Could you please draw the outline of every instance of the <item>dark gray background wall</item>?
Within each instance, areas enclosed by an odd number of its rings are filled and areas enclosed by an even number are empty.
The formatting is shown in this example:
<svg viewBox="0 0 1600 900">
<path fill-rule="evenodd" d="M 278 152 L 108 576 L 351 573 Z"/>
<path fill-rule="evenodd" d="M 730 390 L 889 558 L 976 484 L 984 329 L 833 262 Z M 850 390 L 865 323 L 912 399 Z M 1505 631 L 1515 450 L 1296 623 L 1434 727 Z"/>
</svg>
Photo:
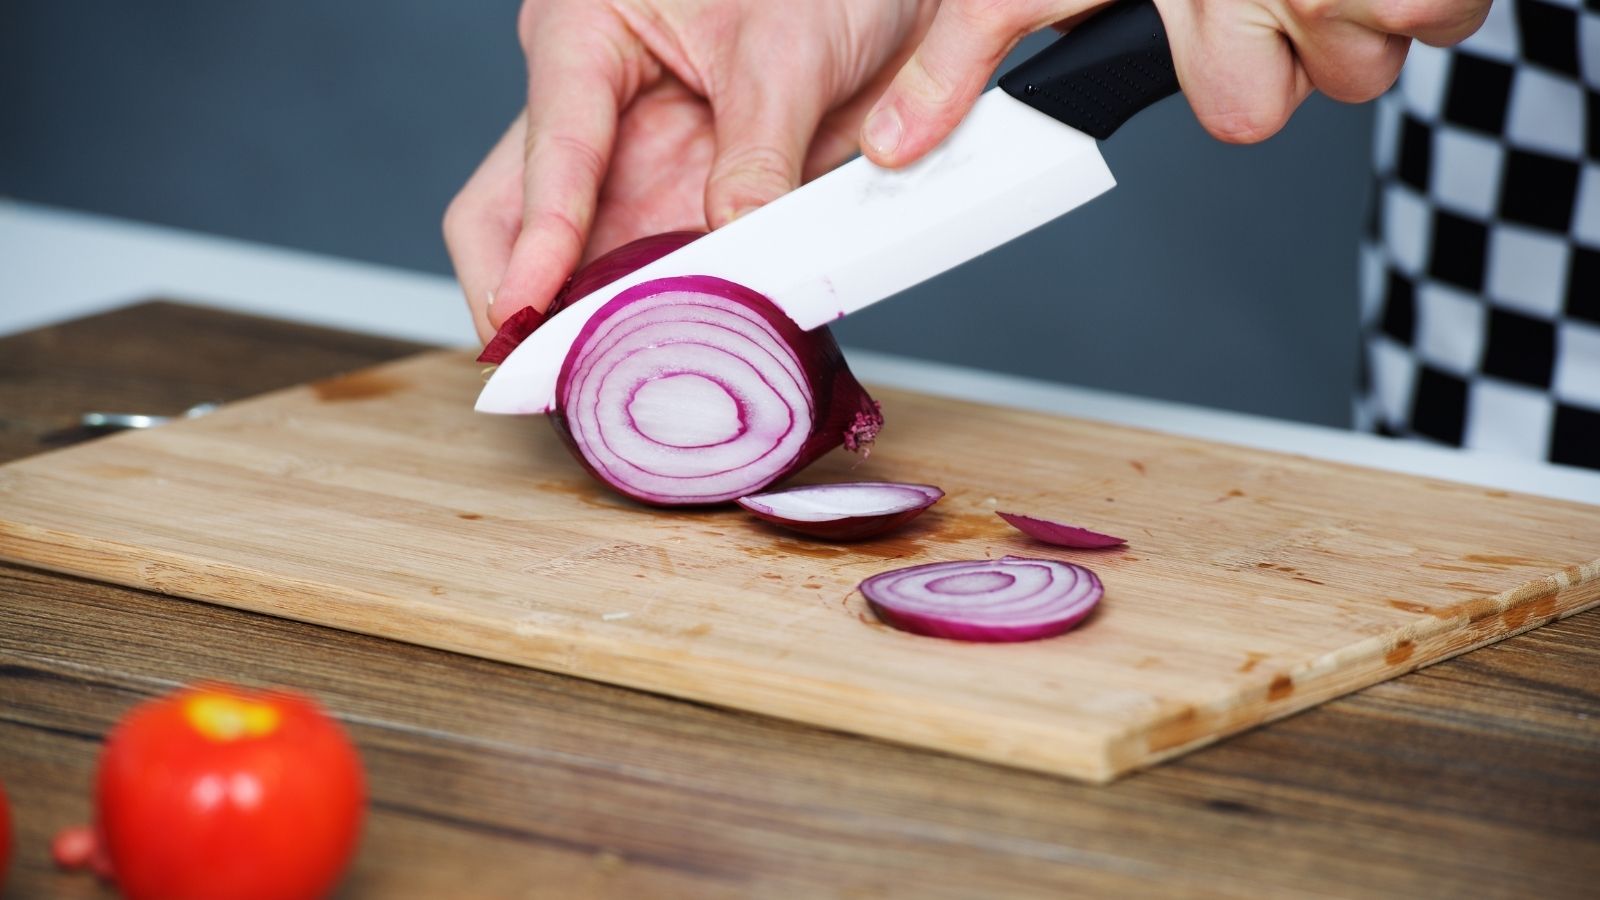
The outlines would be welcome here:
<svg viewBox="0 0 1600 900">
<path fill-rule="evenodd" d="M 10 0 L 0 4 L 0 194 L 435 272 L 449 272 L 437 225 L 446 202 L 513 114 L 523 93 L 522 64 L 513 29 L 516 0 L 344 0 L 338 3 L 159 0 L 130 4 Z M 1170 100 L 1132 121 L 1104 146 L 1120 187 L 1070 217 L 840 325 L 844 343 L 1080 384 L 1311 421 L 1345 425 L 1355 366 L 1356 244 L 1365 207 L 1371 112 L 1314 98 L 1279 137 L 1256 147 L 1228 147 L 1205 137 L 1182 100 Z"/>
</svg>

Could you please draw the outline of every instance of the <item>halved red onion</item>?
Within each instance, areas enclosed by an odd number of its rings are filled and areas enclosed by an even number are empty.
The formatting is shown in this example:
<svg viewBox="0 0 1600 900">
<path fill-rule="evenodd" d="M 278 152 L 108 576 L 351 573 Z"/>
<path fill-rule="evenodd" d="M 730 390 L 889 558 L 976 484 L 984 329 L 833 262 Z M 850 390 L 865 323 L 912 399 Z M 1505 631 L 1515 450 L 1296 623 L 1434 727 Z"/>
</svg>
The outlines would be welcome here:
<svg viewBox="0 0 1600 900">
<path fill-rule="evenodd" d="M 859 540 L 884 534 L 909 522 L 944 496 L 944 491 L 931 485 L 883 482 L 853 482 L 808 485 L 738 498 L 738 504 L 760 519 L 803 534 L 835 540 Z"/>
<path fill-rule="evenodd" d="M 997 560 L 956 561 L 924 564 L 874 575 L 858 587 L 879 619 L 898 629 L 921 635 L 977 642 L 1018 642 L 1052 637 L 1070 630 L 1091 613 L 1104 593 L 1099 577 L 1085 567 L 1065 562 L 1008 556 Z"/>
<path fill-rule="evenodd" d="M 764 297 L 742 286 L 707 276 L 684 276 L 643 283 L 620 293 L 589 319 L 572 344 L 561 370 L 550 420 L 576 457 L 598 479 L 627 496 L 656 506 L 722 503 L 758 491 L 799 470 L 838 445 L 865 453 L 883 422 L 878 406 L 851 375 L 835 341 L 825 327 L 805 333 Z M 698 238 L 699 232 L 679 231 L 642 238 L 603 255 L 576 272 L 543 314 L 527 308 L 507 319 L 478 360 L 499 364 L 530 334 L 567 306 Z"/>
<path fill-rule="evenodd" d="M 883 423 L 878 406 L 852 376 L 828 330 L 802 331 L 764 297 L 735 283 L 704 275 L 656 279 L 625 290 L 599 310 L 582 329 L 560 371 L 552 422 L 577 457 L 596 477 L 626 496 L 655 505 L 717 504 L 754 493 L 796 472 L 833 448 L 866 449 Z"/>
<path fill-rule="evenodd" d="M 1102 549 L 1127 544 L 1127 540 L 1075 526 L 1024 515 L 997 511 L 997 515 L 1017 529 L 1038 540 L 1058 546 L 1082 549 Z"/>
</svg>

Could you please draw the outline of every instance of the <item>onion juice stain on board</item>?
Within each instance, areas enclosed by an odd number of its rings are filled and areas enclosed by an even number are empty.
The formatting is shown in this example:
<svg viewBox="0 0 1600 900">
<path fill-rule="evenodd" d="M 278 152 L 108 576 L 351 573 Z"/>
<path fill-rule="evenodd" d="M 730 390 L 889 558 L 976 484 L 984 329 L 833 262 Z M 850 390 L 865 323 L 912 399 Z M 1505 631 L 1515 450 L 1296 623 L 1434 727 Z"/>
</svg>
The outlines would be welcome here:
<svg viewBox="0 0 1600 900">
<path fill-rule="evenodd" d="M 1395 666 L 1403 664 L 1415 653 L 1415 642 L 1410 639 L 1402 639 L 1386 652 L 1384 658 L 1386 665 Z"/>
<path fill-rule="evenodd" d="M 1390 607 L 1406 612 L 1418 614 L 1427 614 L 1434 613 L 1434 609 L 1430 606 L 1420 603 L 1397 599 L 1388 599 L 1387 602 Z"/>
<path fill-rule="evenodd" d="M 1294 683 L 1292 677 L 1286 674 L 1279 674 L 1273 678 L 1269 684 L 1266 696 L 1268 701 L 1275 701 L 1287 698 L 1294 693 Z"/>
<path fill-rule="evenodd" d="M 1557 607 L 1557 597 L 1553 594 L 1528 603 L 1514 605 L 1500 614 L 1508 630 L 1514 631 L 1522 628 L 1531 621 L 1536 624 L 1553 616 Z"/>
<path fill-rule="evenodd" d="M 318 400 L 323 403 L 368 400 L 384 397 L 407 387 L 406 383 L 389 375 L 369 370 L 364 370 L 312 382 L 310 386 Z"/>
<path fill-rule="evenodd" d="M 1462 562 L 1476 563 L 1484 565 L 1505 567 L 1525 565 L 1541 565 L 1547 562 L 1543 560 L 1504 555 L 1484 554 L 1469 554 L 1462 557 Z"/>
</svg>

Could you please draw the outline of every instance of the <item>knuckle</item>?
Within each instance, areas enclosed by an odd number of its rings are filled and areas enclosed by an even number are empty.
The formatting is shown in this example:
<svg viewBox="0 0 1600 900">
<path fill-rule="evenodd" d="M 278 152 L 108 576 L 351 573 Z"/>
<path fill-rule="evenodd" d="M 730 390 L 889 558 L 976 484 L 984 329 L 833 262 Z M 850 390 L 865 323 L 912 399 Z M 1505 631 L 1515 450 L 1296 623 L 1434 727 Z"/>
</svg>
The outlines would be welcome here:
<svg viewBox="0 0 1600 900">
<path fill-rule="evenodd" d="M 573 215 L 563 209 L 545 209 L 537 212 L 530 217 L 528 230 L 548 238 L 555 237 L 566 241 L 576 248 L 581 249 L 585 242 L 585 231 Z"/>
<path fill-rule="evenodd" d="M 516 30 L 520 44 L 525 51 L 532 46 L 535 36 L 540 32 L 541 18 L 547 4 L 546 0 L 526 0 L 520 5 L 516 19 Z"/>
<path fill-rule="evenodd" d="M 1369 34 L 1370 40 L 1350 46 L 1347 51 L 1327 61 L 1327 64 L 1307 68 L 1312 72 L 1314 85 L 1319 91 L 1340 102 L 1359 103 L 1374 99 L 1389 89 L 1398 77 L 1409 43 L 1408 39 L 1384 35 Z"/>
<path fill-rule="evenodd" d="M 1301 21 L 1314 23 L 1337 18 L 1343 0 L 1287 0 L 1292 15 Z"/>
<path fill-rule="evenodd" d="M 468 202 L 463 191 L 452 198 L 445 208 L 441 220 L 441 228 L 447 244 L 453 243 L 457 236 L 461 234 L 466 222 L 470 215 Z"/>
<path fill-rule="evenodd" d="M 712 180 L 714 197 L 710 198 L 715 206 L 739 207 L 769 202 L 794 188 L 798 175 L 796 162 L 775 147 L 761 145 L 751 145 L 734 151 L 720 160 Z"/>
<path fill-rule="evenodd" d="M 953 4 L 956 12 L 970 26 L 988 34 L 1017 36 L 1061 18 L 1060 3 L 1055 0 L 945 0 L 949 4 Z"/>
<path fill-rule="evenodd" d="M 998 22 L 1010 22 L 1017 14 L 1018 8 L 1029 5 L 1025 3 L 1018 3 L 1013 0 L 946 0 L 954 7 L 954 11 L 971 22 L 988 25 Z"/>
<path fill-rule="evenodd" d="M 904 79 L 903 86 L 910 99 L 931 113 L 955 103 L 966 94 L 980 91 L 988 70 L 972 67 L 970 61 L 927 54 L 919 50 L 908 65 L 910 78 Z"/>
<path fill-rule="evenodd" d="M 1450 23 L 1452 6 L 1438 3 L 1433 0 L 1380 0 L 1373 7 L 1374 22 L 1386 33 L 1407 35 L 1435 30 Z"/>
<path fill-rule="evenodd" d="M 566 134 L 556 132 L 530 137 L 530 150 L 528 156 L 531 165 L 549 165 L 552 157 L 557 159 L 558 175 L 577 183 L 598 185 L 606 171 L 606 160 L 599 150 L 582 140 Z"/>
<path fill-rule="evenodd" d="M 1398 76 L 1398 67 L 1391 71 L 1383 70 L 1371 71 L 1362 77 L 1354 79 L 1343 86 L 1343 90 L 1337 95 L 1329 93 L 1333 99 L 1349 103 L 1363 103 L 1377 98 L 1387 91 L 1394 83 Z"/>
</svg>

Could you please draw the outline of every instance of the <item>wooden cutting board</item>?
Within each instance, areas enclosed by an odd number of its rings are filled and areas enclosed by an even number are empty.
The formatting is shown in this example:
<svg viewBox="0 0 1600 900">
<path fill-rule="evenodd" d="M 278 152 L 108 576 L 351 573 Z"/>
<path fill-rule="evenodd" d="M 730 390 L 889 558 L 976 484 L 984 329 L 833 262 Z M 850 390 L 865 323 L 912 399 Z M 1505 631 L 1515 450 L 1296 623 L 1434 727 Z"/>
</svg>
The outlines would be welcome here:
<svg viewBox="0 0 1600 900">
<path fill-rule="evenodd" d="M 806 474 L 811 479 L 875 478 L 936 482 L 949 496 L 902 533 L 859 545 L 827 545 L 785 536 L 735 511 L 668 513 L 624 503 L 589 481 L 541 421 L 473 414 L 480 367 L 463 354 L 443 351 L 235 404 L 210 416 L 36 456 L 0 468 L 0 557 L 37 566 L 1092 780 L 1105 780 L 1263 722 L 1600 603 L 1600 509 L 1086 422 L 883 389 L 888 426 L 867 463 L 839 453 Z M 864 576 L 909 563 L 1010 554 L 1064 557 L 1092 566 L 1108 585 L 1102 608 L 1077 632 L 1031 644 L 973 645 L 907 635 L 877 624 L 854 587 Z M 1064 551 L 1035 544 L 992 515 L 996 508 L 1058 517 L 1130 538 L 1121 551 Z"/>
</svg>

